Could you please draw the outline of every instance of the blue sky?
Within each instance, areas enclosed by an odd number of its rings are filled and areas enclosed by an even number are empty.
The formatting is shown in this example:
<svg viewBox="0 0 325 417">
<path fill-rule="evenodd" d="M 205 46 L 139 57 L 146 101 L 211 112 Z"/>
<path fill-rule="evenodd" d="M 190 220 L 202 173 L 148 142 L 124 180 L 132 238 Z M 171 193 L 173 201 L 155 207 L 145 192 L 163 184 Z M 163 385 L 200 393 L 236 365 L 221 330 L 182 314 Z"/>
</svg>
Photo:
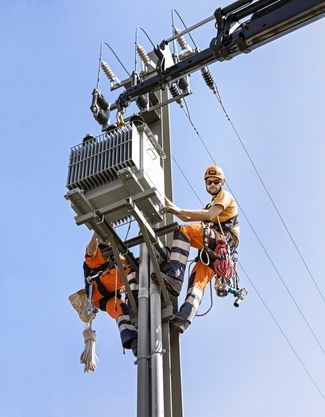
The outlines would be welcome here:
<svg viewBox="0 0 325 417">
<path fill-rule="evenodd" d="M 85 246 L 92 233 L 74 224 L 73 212 L 64 198 L 69 150 L 89 131 L 99 135 L 100 130 L 89 111 L 92 90 L 95 86 L 100 41 L 109 42 L 130 71 L 134 66 L 134 36 L 136 25 L 145 28 L 155 43 L 171 35 L 170 10 L 175 7 L 189 26 L 211 15 L 215 8 L 229 3 L 174 1 L 167 0 L 159 5 L 147 0 L 121 2 L 117 4 L 102 0 L 37 1 L 5 0 L 0 3 L 1 147 L 0 158 L 2 194 L 0 224 L 3 266 L 1 283 L 2 337 L 0 348 L 2 383 L 0 417 L 60 417 L 122 414 L 129 417 L 136 414 L 136 371 L 131 354 L 122 355 L 115 323 L 103 314 L 96 319 L 97 349 L 100 365 L 94 374 L 84 374 L 78 359 L 83 346 L 81 323 L 66 298 L 82 286 L 82 259 Z M 325 226 L 322 217 L 325 200 L 323 192 L 324 139 L 325 54 L 322 41 L 325 35 L 324 21 L 320 20 L 250 53 L 210 67 L 231 118 L 323 294 L 325 290 L 323 268 Z M 242 284 L 249 290 L 249 296 L 238 310 L 232 307 L 232 300 L 213 298 L 213 309 L 208 315 L 197 319 L 182 339 L 183 392 L 185 416 L 224 417 L 272 417 L 324 416 L 324 400 L 312 383 L 245 275 L 241 273 Z M 187 100 L 193 120 L 214 158 L 225 170 L 230 187 L 279 272 L 275 271 L 245 218 L 241 215 L 240 262 L 322 392 L 325 396 L 325 358 L 279 278 L 280 274 L 321 344 L 325 345 L 323 317 L 325 306 L 283 227 L 242 148 L 216 100 L 197 73 L 190 77 L 193 93 Z M 170 113 L 173 154 L 203 202 L 209 201 L 201 178 L 211 161 L 181 110 L 174 103 Z M 173 173 L 175 202 L 182 207 L 197 208 L 201 205 L 176 167 Z M 202 50 L 215 35 L 213 24 L 192 34 Z M 125 78 L 123 70 L 106 50 L 106 59 L 120 78 Z M 203 300 L 201 313 L 210 305 L 208 291 Z M 149 51 L 150 45 L 143 36 L 138 41 Z M 111 101 L 115 98 L 103 85 L 102 89 Z"/>
</svg>

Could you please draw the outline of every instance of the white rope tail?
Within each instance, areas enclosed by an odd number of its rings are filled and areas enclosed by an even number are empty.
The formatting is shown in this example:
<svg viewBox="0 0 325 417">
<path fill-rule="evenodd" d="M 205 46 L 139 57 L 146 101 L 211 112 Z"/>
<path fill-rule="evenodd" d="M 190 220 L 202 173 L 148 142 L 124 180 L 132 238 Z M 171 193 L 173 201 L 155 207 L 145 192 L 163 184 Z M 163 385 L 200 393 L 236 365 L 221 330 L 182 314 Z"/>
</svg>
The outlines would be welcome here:
<svg viewBox="0 0 325 417">
<path fill-rule="evenodd" d="M 96 331 L 92 329 L 92 321 L 87 323 L 84 331 L 83 332 L 85 347 L 80 357 L 80 361 L 84 366 L 84 372 L 95 371 L 99 361 L 95 351 Z"/>
</svg>

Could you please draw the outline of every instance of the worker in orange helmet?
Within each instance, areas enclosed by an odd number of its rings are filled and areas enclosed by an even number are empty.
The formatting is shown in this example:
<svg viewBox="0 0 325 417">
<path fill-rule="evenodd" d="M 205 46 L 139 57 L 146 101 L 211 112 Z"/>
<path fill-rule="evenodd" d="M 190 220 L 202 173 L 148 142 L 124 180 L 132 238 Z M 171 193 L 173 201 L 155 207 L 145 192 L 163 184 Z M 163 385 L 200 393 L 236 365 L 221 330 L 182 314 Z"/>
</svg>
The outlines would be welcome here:
<svg viewBox="0 0 325 417">
<path fill-rule="evenodd" d="M 204 175 L 206 189 L 213 199 L 202 209 L 194 210 L 182 209 L 166 198 L 166 205 L 161 211 L 165 213 L 172 213 L 185 222 L 197 222 L 181 226 L 175 231 L 171 249 L 171 253 L 169 267 L 166 273 L 160 272 L 169 292 L 175 296 L 179 296 L 183 283 L 185 270 L 191 246 L 202 251 L 207 241 L 209 249 L 215 250 L 218 233 L 224 234 L 231 253 L 237 248 L 239 241 L 239 231 L 238 208 L 234 198 L 231 193 L 223 189 L 225 182 L 225 176 L 223 171 L 219 166 L 213 165 L 207 168 Z M 181 334 L 191 324 L 198 310 L 206 286 L 216 274 L 211 263 L 207 265 L 198 258 L 196 264 L 192 271 L 190 276 L 186 298 L 179 310 L 171 321 L 172 326 Z M 157 281 L 157 276 L 153 273 L 152 278 Z"/>
<path fill-rule="evenodd" d="M 122 300 L 121 292 L 124 290 L 124 283 L 114 257 L 115 256 L 107 257 L 104 254 L 105 249 L 109 248 L 109 242 L 105 242 L 98 238 L 96 234 L 94 233 L 86 249 L 84 268 L 86 291 L 89 295 L 89 278 L 91 279 L 92 291 L 91 302 L 99 309 L 107 312 L 109 316 L 116 320 L 121 338 L 123 348 L 132 350 L 135 356 L 137 355 L 137 330 L 131 320 L 130 313 L 130 306 Z M 121 257 L 122 264 L 124 264 L 126 276 L 135 300 L 138 298 L 138 285 L 135 277 L 135 273 L 126 263 L 125 259 Z"/>
</svg>

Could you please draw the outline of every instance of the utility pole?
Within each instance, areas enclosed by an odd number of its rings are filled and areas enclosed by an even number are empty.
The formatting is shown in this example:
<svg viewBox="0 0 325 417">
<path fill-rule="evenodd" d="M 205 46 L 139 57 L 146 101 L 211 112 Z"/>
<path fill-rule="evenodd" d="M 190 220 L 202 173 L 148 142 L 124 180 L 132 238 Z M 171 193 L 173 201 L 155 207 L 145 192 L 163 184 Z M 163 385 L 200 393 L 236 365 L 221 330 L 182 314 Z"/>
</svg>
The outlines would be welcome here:
<svg viewBox="0 0 325 417">
<path fill-rule="evenodd" d="M 115 259 L 119 260 L 119 255 L 123 254 L 129 262 L 136 269 L 135 261 L 129 249 L 140 244 L 140 259 L 138 267 L 138 278 L 139 288 L 138 305 L 131 309 L 136 312 L 136 321 L 138 330 L 137 381 L 137 417 L 182 417 L 181 370 L 178 333 L 170 330 L 169 321 L 173 316 L 173 308 L 177 308 L 177 300 L 171 298 L 161 278 L 159 286 L 150 279 L 151 272 L 155 272 L 159 277 L 160 270 L 159 260 L 167 259 L 166 245 L 167 241 L 166 235 L 176 229 L 171 217 L 165 221 L 158 211 L 163 205 L 165 195 L 172 200 L 172 183 L 170 157 L 170 138 L 168 106 L 161 105 L 168 100 L 168 91 L 158 91 L 148 102 L 152 104 L 153 100 L 155 109 L 141 113 L 141 118 L 135 117 L 125 120 L 121 126 L 111 129 L 103 128 L 103 133 L 88 143 L 79 144 L 71 149 L 69 170 L 67 186 L 69 190 L 66 196 L 77 215 L 75 219 L 78 225 L 84 224 L 102 238 L 110 241 Z M 139 228 L 140 236 L 123 243 L 113 228 L 118 224 L 131 218 L 135 219 Z M 131 306 L 136 304 L 128 287 L 122 264 L 120 269 Z M 124 83 L 132 83 L 131 78 Z"/>
<path fill-rule="evenodd" d="M 231 59 L 241 53 L 248 53 L 256 48 L 306 24 L 323 17 L 325 10 L 325 0 L 238 0 L 226 7 L 217 9 L 212 16 L 163 41 L 149 55 L 137 44 L 138 51 L 144 65 L 140 73 L 133 72 L 127 80 L 119 81 L 102 57 L 104 42 L 100 55 L 100 68 L 109 79 L 111 93 L 120 88 L 125 89 L 114 102 L 109 103 L 97 86 L 94 90 L 91 111 L 102 127 L 102 133 L 93 139 L 75 146 L 71 149 L 67 185 L 68 191 L 65 196 L 76 214 L 75 220 L 77 225 L 84 224 L 103 239 L 108 239 L 122 276 L 138 330 L 137 383 L 137 417 L 183 417 L 180 350 L 178 333 L 170 329 L 169 322 L 177 305 L 177 300 L 170 296 L 160 274 L 160 262 L 168 259 L 166 246 L 171 243 L 170 235 L 177 227 L 170 215 L 162 217 L 160 212 L 165 196 L 172 200 L 171 142 L 170 138 L 168 105 L 175 101 L 180 104 L 182 99 L 190 93 L 187 75 L 200 69 L 208 87 L 214 90 L 215 84 L 207 68 L 210 63 Z M 196 48 L 181 55 L 173 54 L 168 47 L 170 43 L 211 20 L 215 20 L 217 32 L 206 49 L 201 51 Z M 124 255 L 130 265 L 137 273 L 139 288 L 138 304 L 134 301 L 119 255 Z M 137 222 L 139 235 L 123 243 L 114 227 L 131 219 Z M 137 103 L 140 111 L 125 119 L 125 112 L 132 101 Z M 139 245 L 140 259 L 139 264 L 129 249 Z M 117 124 L 109 122 L 111 111 L 116 111 Z M 152 272 L 156 274 L 159 284 L 153 283 L 150 277 Z M 168 99 L 168 89 L 172 97 Z"/>
</svg>

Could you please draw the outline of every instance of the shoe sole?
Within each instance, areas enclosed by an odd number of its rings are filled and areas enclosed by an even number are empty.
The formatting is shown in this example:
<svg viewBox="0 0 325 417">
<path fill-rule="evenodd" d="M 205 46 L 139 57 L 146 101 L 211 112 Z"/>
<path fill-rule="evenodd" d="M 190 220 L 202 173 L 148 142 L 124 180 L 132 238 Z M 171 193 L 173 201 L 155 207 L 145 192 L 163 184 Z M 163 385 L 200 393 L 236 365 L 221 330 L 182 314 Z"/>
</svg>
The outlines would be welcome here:
<svg viewBox="0 0 325 417">
<path fill-rule="evenodd" d="M 170 326 L 174 329 L 179 333 L 182 334 L 184 333 L 184 329 L 180 326 L 176 324 L 172 319 L 170 322 Z"/>
<path fill-rule="evenodd" d="M 163 280 L 167 290 L 170 294 L 176 296 L 174 297 L 178 297 L 180 293 L 174 289 L 168 281 L 164 278 L 163 274 L 162 273 L 162 278 Z M 157 284 L 159 284 L 159 282 L 156 274 L 154 273 L 152 273 L 151 276 L 152 280 Z"/>
</svg>

